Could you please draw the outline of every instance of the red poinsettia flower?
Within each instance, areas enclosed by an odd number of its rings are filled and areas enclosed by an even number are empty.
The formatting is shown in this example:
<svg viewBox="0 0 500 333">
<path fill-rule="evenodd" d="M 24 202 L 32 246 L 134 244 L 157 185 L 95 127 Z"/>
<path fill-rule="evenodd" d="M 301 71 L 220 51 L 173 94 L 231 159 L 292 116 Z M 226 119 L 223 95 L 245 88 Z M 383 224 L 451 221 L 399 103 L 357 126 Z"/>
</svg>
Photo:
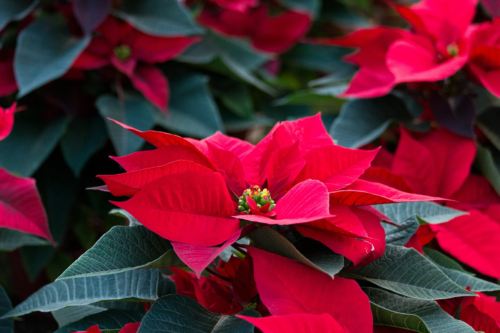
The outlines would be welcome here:
<svg viewBox="0 0 500 333">
<path fill-rule="evenodd" d="M 487 89 L 498 97 L 500 97 L 500 18 L 498 18 L 491 23 L 484 23 L 474 30 L 471 39 L 471 50 L 470 59 L 468 64 L 470 69 L 480 81 Z"/>
<path fill-rule="evenodd" d="M 496 213 L 495 207 L 500 203 L 500 197 L 483 176 L 470 174 L 476 151 L 474 140 L 456 135 L 441 127 L 415 140 L 408 132 L 402 130 L 400 140 L 394 156 L 386 152 L 379 158 L 375 160 L 375 165 L 367 171 L 363 178 L 387 184 L 415 193 L 449 198 L 457 201 L 446 203 L 451 207 L 467 211 L 468 215 L 458 217 L 447 223 L 421 226 L 412 241 L 419 240 L 412 245 L 417 249 L 430 241 L 435 237 L 443 249 L 461 261 L 487 275 L 500 277 L 500 271 L 492 259 L 500 250 L 498 239 L 500 235 L 500 215 Z"/>
<path fill-rule="evenodd" d="M 97 176 L 105 181 L 110 192 L 116 196 L 133 196 L 128 201 L 112 203 L 126 210 L 152 231 L 173 242 L 176 252 L 198 273 L 225 248 L 251 231 L 252 224 L 240 230 L 240 220 L 271 225 L 292 225 L 305 236 L 318 240 L 336 252 L 344 255 L 357 265 L 377 258 L 383 253 L 385 246 L 385 234 L 380 224 L 381 216 L 368 205 L 409 201 L 436 200 L 436 198 L 405 193 L 381 184 L 357 179 L 368 169 L 377 151 L 352 150 L 335 145 L 326 130 L 319 115 L 297 121 L 278 123 L 263 140 L 255 146 L 243 141 L 217 134 L 201 141 L 184 139 L 174 135 L 152 131 L 143 132 L 121 125 L 156 146 L 156 150 L 138 152 L 127 156 L 113 158 L 128 172 L 123 174 Z"/>
<path fill-rule="evenodd" d="M 352 97 L 365 98 L 381 96 L 387 94 L 396 84 L 406 82 L 430 82 L 442 80 L 452 75 L 466 64 L 468 57 L 468 29 L 475 13 L 476 0 L 461 0 L 450 5 L 450 1 L 440 0 L 424 0 L 408 8 L 403 6 L 394 7 L 413 27 L 412 32 L 402 30 L 379 27 L 357 31 L 346 37 L 322 42 L 343 46 L 361 48 L 357 52 L 344 59 L 361 67 L 354 77 L 347 90 L 343 93 L 343 97 Z"/>
<path fill-rule="evenodd" d="M 17 177 L 8 173 L 8 172 L 0 168 L 0 228 L 7 228 L 42 237 L 53 242 L 50 232 L 46 214 L 39 194 L 36 188 L 34 179 Z"/>
<path fill-rule="evenodd" d="M 282 12 L 276 15 L 269 14 L 270 8 L 266 5 L 262 5 L 242 11 L 228 8 L 215 8 L 208 5 L 198 17 L 198 21 L 202 24 L 213 29 L 218 32 L 226 35 L 240 37 L 247 37 L 252 41 L 252 46 L 259 50 L 276 53 L 282 53 L 294 45 L 301 38 L 306 34 L 310 27 L 312 22 L 312 18 L 309 14 L 288 10 L 282 10 Z"/>
<path fill-rule="evenodd" d="M 168 80 L 161 71 L 151 64 L 164 62 L 178 55 L 187 47 L 198 40 L 198 37 L 160 37 L 148 35 L 134 28 L 129 24 L 110 16 L 95 31 L 96 35 L 92 40 L 89 45 L 75 61 L 72 67 L 76 69 L 96 69 L 110 64 L 129 77 L 134 87 L 143 93 L 145 97 L 162 110 L 166 110 L 168 102 Z"/>
<path fill-rule="evenodd" d="M 14 63 L 14 50 L 6 49 L 4 50 L 0 50 L 0 97 L 2 97 L 14 93 L 18 88 L 17 82 L 15 78 L 13 63 Z"/>
<path fill-rule="evenodd" d="M 14 123 L 14 114 L 16 107 L 16 103 L 14 103 L 10 108 L 4 109 L 0 107 L 0 141 L 6 138 L 10 133 L 13 127 Z"/>
</svg>

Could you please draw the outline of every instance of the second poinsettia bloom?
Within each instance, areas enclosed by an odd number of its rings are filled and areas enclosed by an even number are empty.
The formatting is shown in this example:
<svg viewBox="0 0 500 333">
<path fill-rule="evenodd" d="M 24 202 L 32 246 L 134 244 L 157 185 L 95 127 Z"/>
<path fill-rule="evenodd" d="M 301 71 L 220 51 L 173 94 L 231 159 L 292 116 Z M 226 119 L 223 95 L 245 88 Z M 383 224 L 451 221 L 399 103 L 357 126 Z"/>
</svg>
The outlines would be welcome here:
<svg viewBox="0 0 500 333">
<path fill-rule="evenodd" d="M 439 0 L 423 0 L 409 7 L 394 6 L 397 12 L 413 26 L 411 31 L 379 27 L 357 31 L 346 37 L 323 42 L 347 47 L 360 48 L 357 52 L 346 57 L 346 61 L 358 65 L 360 69 L 342 96 L 349 97 L 368 98 L 382 96 L 390 92 L 394 86 L 400 83 L 415 82 L 433 82 L 443 80 L 451 76 L 459 70 L 467 63 L 469 55 L 469 36 L 474 27 L 471 23 L 474 16 L 477 0 L 460 0 L 451 6 L 449 1 Z"/>
<path fill-rule="evenodd" d="M 190 248 L 212 247 L 229 241 L 233 242 L 240 237 L 242 222 L 295 227 L 300 233 L 323 243 L 334 251 L 344 255 L 356 264 L 375 259 L 383 253 L 385 246 L 385 234 L 380 222 L 382 217 L 368 205 L 397 202 L 431 200 L 435 198 L 405 193 L 377 183 L 372 183 L 358 179 L 369 167 L 378 150 L 370 151 L 348 149 L 335 145 L 326 130 L 319 115 L 295 121 L 278 123 L 262 141 L 256 145 L 218 133 L 201 141 L 186 139 L 166 133 L 152 131 L 142 132 L 120 124 L 159 148 L 114 158 L 127 172 L 123 174 L 100 176 L 106 183 L 110 192 L 116 196 L 133 196 L 127 201 L 113 203 L 131 214 L 152 231 L 173 242 L 193 245 Z"/>
<path fill-rule="evenodd" d="M 130 78 L 133 85 L 138 90 L 152 103 L 159 108 L 165 111 L 168 103 L 169 91 L 167 79 L 160 69 L 156 68 L 153 64 L 167 61 L 179 54 L 191 44 L 199 40 L 199 37 L 187 37 L 183 36 L 173 37 L 161 37 L 148 35 L 134 28 L 128 23 L 110 16 L 96 29 L 94 37 L 89 45 L 75 61 L 72 68 L 85 70 L 96 69 L 110 64 Z"/>
</svg>

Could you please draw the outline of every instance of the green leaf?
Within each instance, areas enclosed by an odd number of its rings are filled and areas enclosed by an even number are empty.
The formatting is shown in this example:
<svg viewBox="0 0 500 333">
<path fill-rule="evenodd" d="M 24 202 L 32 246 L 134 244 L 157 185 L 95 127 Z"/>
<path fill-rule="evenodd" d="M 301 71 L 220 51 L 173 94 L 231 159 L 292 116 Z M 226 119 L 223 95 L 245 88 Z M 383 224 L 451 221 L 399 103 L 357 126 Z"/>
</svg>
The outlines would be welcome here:
<svg viewBox="0 0 500 333">
<path fill-rule="evenodd" d="M 322 106 L 326 107 L 334 105 L 339 107 L 345 102 L 337 97 L 336 96 L 345 90 L 345 85 L 333 85 L 331 86 L 321 87 L 305 90 L 294 92 L 275 101 L 275 105 L 279 106 L 284 105 L 309 105 Z"/>
<path fill-rule="evenodd" d="M 244 119 L 252 119 L 254 115 L 254 109 L 252 99 L 247 85 L 236 81 L 231 80 L 224 83 L 227 83 L 219 87 L 215 90 L 217 98 L 218 96 L 222 103 L 226 108 L 230 110 L 235 114 Z"/>
<path fill-rule="evenodd" d="M 142 224 L 129 213 L 126 211 L 122 209 L 118 209 L 117 208 L 110 210 L 109 214 L 110 214 L 123 217 L 127 219 L 128 219 L 129 224 L 127 225 L 132 226 L 142 226 Z"/>
<path fill-rule="evenodd" d="M 154 125 L 153 111 L 154 107 L 141 96 L 127 95 L 123 104 L 115 97 L 110 95 L 101 95 L 96 102 L 96 106 L 100 114 L 105 120 L 109 135 L 118 155 L 121 156 L 130 154 L 139 150 L 144 143 L 143 139 L 134 134 L 106 118 L 110 118 L 143 131 L 150 130 Z"/>
<path fill-rule="evenodd" d="M 383 97 L 371 99 L 358 99 L 350 100 L 344 104 L 340 113 L 332 125 L 330 133 L 334 140 L 341 146 L 351 148 L 357 148 L 371 142 L 382 134 L 393 121 L 402 122 L 413 120 L 413 117 L 408 111 L 403 101 L 392 95 L 388 95 Z"/>
<path fill-rule="evenodd" d="M 445 299 L 463 296 L 475 296 L 475 294 L 468 291 L 458 285 L 447 277 L 440 269 L 414 249 L 408 249 L 403 247 L 391 245 L 387 245 L 385 252 L 382 257 L 363 267 L 345 273 L 351 277 L 364 279 L 381 287 L 405 296 L 419 299 L 432 300 Z"/>
<path fill-rule="evenodd" d="M 177 266 L 181 265 L 179 260 L 174 253 L 170 242 L 145 228 L 144 226 L 115 226 L 98 240 L 94 246 L 79 257 L 57 280 L 61 280 L 70 278 L 96 276 L 124 272 L 138 268 L 151 267 L 156 267 Z"/>
<path fill-rule="evenodd" d="M 210 312 L 194 300 L 188 297 L 180 295 L 170 295 L 161 298 L 155 302 L 143 319 L 140 327 L 137 333 L 162 332 L 190 333 L 194 332 L 205 333 L 228 333 L 232 332 L 245 333 L 254 333 L 254 326 L 247 322 L 234 316 L 221 315 Z M 252 310 L 248 310 L 240 313 L 242 315 L 254 317 L 261 317 L 258 312 Z"/>
<path fill-rule="evenodd" d="M 119 310 L 135 311 L 144 314 L 146 313 L 144 306 L 141 302 L 119 301 L 110 301 L 106 302 L 95 303 L 91 305 L 76 306 L 72 306 L 51 312 L 53 316 L 58 323 L 60 327 L 66 326 L 94 314 L 101 313 L 110 310 L 110 309 Z"/>
<path fill-rule="evenodd" d="M 80 117 L 73 120 L 70 124 L 67 132 L 61 141 L 61 146 L 64 158 L 77 178 L 85 165 L 85 164 L 91 156 L 105 144 L 107 137 L 106 127 L 102 118 L 98 116 L 92 117 Z"/>
<path fill-rule="evenodd" d="M 430 202 L 409 202 L 405 203 L 401 203 L 377 205 L 372 206 L 381 212 L 394 222 L 399 224 L 408 219 L 416 216 L 428 223 L 433 224 L 438 224 L 447 222 L 459 216 L 466 215 L 467 213 Z"/>
<path fill-rule="evenodd" d="M 413 299 L 396 295 L 380 289 L 372 288 L 363 288 L 363 290 L 369 297 L 375 325 L 382 325 L 406 329 L 417 332 L 426 333 L 472 333 L 476 331 L 464 322 L 455 319 L 444 311 L 441 308 L 437 303 L 433 301 Z"/>
<path fill-rule="evenodd" d="M 311 267 L 332 277 L 336 274 L 343 268 L 344 264 L 343 256 L 335 253 L 321 243 L 314 241 L 302 244 L 300 248 L 306 253 L 302 253 L 286 238 L 270 227 L 260 227 L 250 235 L 256 247 L 266 251 L 280 255 L 284 257 L 298 261 Z"/>
<path fill-rule="evenodd" d="M 439 252 L 428 248 L 424 248 L 424 255 L 430 260 L 454 282 L 464 288 L 470 287 L 472 292 L 495 291 L 500 290 L 500 285 L 495 284 L 475 277 L 470 273 L 464 270 L 459 263 Z"/>
<path fill-rule="evenodd" d="M 12 309 L 12 305 L 5 291 L 1 285 L 0 287 L 0 316 L 1 316 L 8 312 Z M 14 333 L 14 324 L 13 319 L 7 318 L 9 319 L 6 319 L 0 320 L 0 332 L 5 333 Z"/>
<path fill-rule="evenodd" d="M 494 126 L 500 122 L 500 107 L 491 107 L 476 116 L 476 120 L 477 124 L 485 134 L 495 146 L 496 148 L 500 150 L 500 129 L 496 126 Z"/>
<path fill-rule="evenodd" d="M 79 54 L 83 51 L 90 41 L 91 36 L 80 38 L 74 37 L 70 32 L 65 21 L 56 17 L 49 17 L 38 19 L 20 32 L 18 39 L 14 62 L 14 69 L 19 88 L 18 98 L 24 96 L 39 87 L 51 81 L 60 77 L 67 72 Z"/>
<path fill-rule="evenodd" d="M 0 142 L 0 166 L 12 172 L 24 177 L 29 177 L 36 171 L 53 150 L 66 129 L 68 122 L 68 117 L 61 117 L 48 122 L 43 121 L 40 115 L 30 111 L 26 111 L 16 115 L 14 128 L 10 135 L 4 140 Z"/>
<path fill-rule="evenodd" d="M 341 60 L 343 57 L 351 52 L 348 48 L 326 45 L 303 43 L 299 43 L 281 57 L 283 61 L 289 62 L 295 65 L 306 69 L 328 73 L 335 73 L 341 71 L 349 71 L 352 77 L 357 67 Z M 347 75 L 345 82 L 350 78 Z"/>
<path fill-rule="evenodd" d="M 143 313 L 136 311 L 109 310 L 104 312 L 92 315 L 57 330 L 55 333 L 65 333 L 77 331 L 86 331 L 90 327 L 97 324 L 101 330 L 107 330 L 120 329 L 128 323 L 136 323 L 141 321 L 144 315 Z"/>
<path fill-rule="evenodd" d="M 404 246 L 415 233 L 418 229 L 420 225 L 416 217 L 411 217 L 400 223 L 401 227 L 385 223 L 382 223 L 386 235 L 385 239 L 387 244 L 397 245 Z"/>
<path fill-rule="evenodd" d="M 69 306 L 86 305 L 102 301 L 133 299 L 140 300 L 144 299 L 149 300 L 153 300 L 169 293 L 175 292 L 175 285 L 171 279 L 161 275 L 157 269 L 145 269 L 141 270 L 136 270 L 115 274 L 91 277 L 85 277 L 61 280 L 52 283 L 43 287 L 23 302 L 3 316 L 8 317 L 20 316 L 37 311 L 45 312 L 49 312 L 61 309 Z"/>
<path fill-rule="evenodd" d="M 286 7 L 293 10 L 301 11 L 305 11 L 310 13 L 316 16 L 321 6 L 321 0 L 278 0 L 279 3 L 285 7 Z"/>
<path fill-rule="evenodd" d="M 160 110 L 155 109 L 155 122 L 171 131 L 178 132 L 184 135 L 200 138 L 206 137 L 211 135 L 218 131 L 224 132 L 224 130 L 218 108 L 207 86 L 208 77 L 198 74 L 169 76 L 171 90 L 170 94 L 169 115 L 165 116 Z"/>
<path fill-rule="evenodd" d="M 489 149 L 482 146 L 478 144 L 475 162 L 476 165 L 483 175 L 485 176 L 496 191 L 496 192 L 500 194 L 500 174 L 498 166 L 499 162 L 499 157 L 493 154 Z"/>
<path fill-rule="evenodd" d="M 2 9 L 0 12 L 0 31 L 7 25 L 9 21 L 20 20 L 24 18 L 27 15 L 35 8 L 39 1 L 37 0 L 18 0 L 14 1 L 8 0 L 0 0 L 0 8 Z"/>
<path fill-rule="evenodd" d="M 31 235 L 20 232 L 16 230 L 5 228 L 0 228 L 0 251 L 12 251 L 23 246 L 47 245 L 51 245 L 49 242 L 41 238 Z"/>
<path fill-rule="evenodd" d="M 165 0 L 143 0 L 139 1 L 133 0 L 122 0 L 120 10 L 114 11 L 114 14 L 125 20 L 138 29 L 148 34 L 158 36 L 167 36 L 194 35 L 203 33 L 203 29 L 194 22 L 191 15 L 188 10 L 177 1 Z"/>
</svg>

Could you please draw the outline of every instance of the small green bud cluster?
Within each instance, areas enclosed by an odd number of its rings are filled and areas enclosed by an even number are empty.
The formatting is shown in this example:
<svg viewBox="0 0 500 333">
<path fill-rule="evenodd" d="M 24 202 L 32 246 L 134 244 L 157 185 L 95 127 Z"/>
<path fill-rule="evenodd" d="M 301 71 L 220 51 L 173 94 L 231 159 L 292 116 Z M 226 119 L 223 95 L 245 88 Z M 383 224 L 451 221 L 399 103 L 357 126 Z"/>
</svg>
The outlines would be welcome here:
<svg viewBox="0 0 500 333">
<path fill-rule="evenodd" d="M 264 213 L 273 209 L 276 205 L 274 201 L 271 197 L 267 189 L 260 190 L 259 186 L 253 186 L 252 189 L 246 189 L 243 193 L 238 199 L 238 211 L 243 213 L 250 214 L 250 208 L 247 202 L 246 198 L 249 197 L 255 201 L 259 210 L 260 210 Z M 264 207 L 269 203 L 269 207 L 265 211 L 261 210 Z"/>
</svg>

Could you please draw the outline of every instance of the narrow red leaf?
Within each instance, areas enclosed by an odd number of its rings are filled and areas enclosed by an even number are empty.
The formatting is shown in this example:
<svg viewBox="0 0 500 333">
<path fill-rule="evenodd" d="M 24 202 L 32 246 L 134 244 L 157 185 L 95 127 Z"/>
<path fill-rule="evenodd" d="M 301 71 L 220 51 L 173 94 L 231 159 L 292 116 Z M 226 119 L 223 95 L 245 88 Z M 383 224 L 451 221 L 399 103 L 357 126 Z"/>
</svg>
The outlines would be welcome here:
<svg viewBox="0 0 500 333">
<path fill-rule="evenodd" d="M 337 276 L 333 279 L 328 275 L 293 260 L 250 247 L 247 248 L 254 262 L 255 279 L 261 299 L 273 316 L 277 316 L 302 313 L 321 314 L 326 313 L 330 315 L 344 327 L 349 333 L 371 333 L 373 322 L 368 298 L 355 281 L 341 278 Z"/>
<path fill-rule="evenodd" d="M 13 127 L 14 123 L 14 114 L 16 107 L 17 103 L 14 103 L 10 108 L 4 109 L 0 107 L 0 141 L 6 138 L 10 133 Z"/>
<path fill-rule="evenodd" d="M 137 333 L 138 330 L 141 324 L 140 322 L 138 323 L 131 323 L 127 324 L 121 329 L 119 333 Z"/>
<path fill-rule="evenodd" d="M 303 158 L 306 162 L 304 167 L 294 182 L 296 184 L 307 179 L 314 179 L 322 181 L 327 187 L 329 191 L 335 191 L 353 183 L 356 180 L 369 168 L 371 162 L 377 153 L 379 149 L 373 151 L 355 150 L 332 145 L 333 146 L 322 146 L 311 149 Z"/>
<path fill-rule="evenodd" d="M 30 178 L 22 178 L 11 175 L 6 171 L 0 168 L 0 227 L 8 228 L 42 237 L 54 243 L 50 232 L 46 214 L 39 194 L 36 188 L 35 180 Z"/>
<path fill-rule="evenodd" d="M 255 146 L 248 142 L 240 139 L 224 135 L 218 131 L 214 134 L 200 141 L 204 143 L 209 143 L 221 149 L 229 151 L 233 153 L 237 156 L 242 160 L 250 153 Z"/>
<path fill-rule="evenodd" d="M 184 145 L 169 145 L 153 150 L 136 152 L 132 154 L 120 157 L 110 157 L 118 163 L 128 172 L 137 171 L 143 169 L 165 165 L 180 160 L 190 161 L 216 171 L 218 170 L 209 159 L 195 147 Z"/>
<path fill-rule="evenodd" d="M 346 332 L 337 321 L 327 314 L 320 314 L 299 313 L 287 315 L 259 318 L 247 317 L 239 315 L 236 316 L 251 323 L 261 330 L 264 333 L 302 333 L 306 332 L 337 333 L 344 333 Z"/>
<path fill-rule="evenodd" d="M 174 145 L 177 146 L 186 146 L 192 148 L 196 148 L 192 143 L 185 139 L 179 136 L 163 132 L 155 131 L 151 130 L 145 131 L 141 131 L 110 118 L 107 118 L 112 121 L 136 135 L 140 137 L 154 146 L 158 148 Z"/>
<path fill-rule="evenodd" d="M 141 92 L 150 102 L 165 113 L 167 113 L 167 107 L 170 94 L 168 81 L 161 70 L 151 65 L 138 65 L 129 76 L 130 79 L 135 88 Z"/>
<path fill-rule="evenodd" d="M 220 244 L 230 238 L 239 228 L 239 221 L 231 218 L 235 210 L 222 176 L 216 173 L 202 173 L 189 171 L 184 173 L 167 175 L 147 185 L 132 198 L 124 202 L 111 202 L 119 207 L 126 210 L 147 228 L 161 236 L 171 241 L 204 246 L 212 246 Z"/>
<path fill-rule="evenodd" d="M 189 171 L 200 172 L 209 172 L 213 173 L 214 171 L 203 166 L 190 161 L 180 160 L 163 165 L 115 175 L 98 175 L 97 177 L 106 182 L 107 188 L 114 196 L 133 196 L 146 185 L 166 175 L 181 173 Z"/>
<path fill-rule="evenodd" d="M 331 192 L 330 197 L 331 203 L 337 203 L 352 206 L 358 206 L 382 204 L 421 201 L 428 201 L 447 200 L 445 199 L 403 192 L 382 184 L 378 183 L 361 180 L 356 180 L 355 182 L 348 186 L 343 190 Z"/>
</svg>

